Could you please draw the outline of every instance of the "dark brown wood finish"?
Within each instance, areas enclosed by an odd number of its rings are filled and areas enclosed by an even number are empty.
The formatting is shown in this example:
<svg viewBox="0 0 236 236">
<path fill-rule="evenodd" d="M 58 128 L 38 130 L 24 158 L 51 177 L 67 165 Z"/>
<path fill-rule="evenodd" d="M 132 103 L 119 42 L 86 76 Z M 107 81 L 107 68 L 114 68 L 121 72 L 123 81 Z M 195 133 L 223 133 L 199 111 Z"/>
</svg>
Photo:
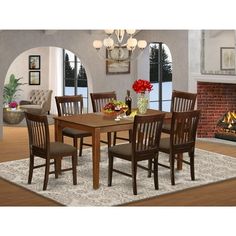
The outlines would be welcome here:
<svg viewBox="0 0 236 236">
<path fill-rule="evenodd" d="M 157 114 L 155 115 L 144 115 L 140 116 L 138 115 L 134 117 L 133 132 L 132 143 L 113 146 L 108 149 L 109 164 L 108 171 L 108 186 L 112 186 L 112 173 L 114 172 L 122 174 L 132 178 L 133 188 L 133 194 L 137 196 L 137 188 L 136 179 L 138 163 L 140 161 L 147 160 L 154 161 L 154 185 L 156 190 L 159 188 L 158 183 L 158 170 L 157 165 L 158 161 L 159 145 L 161 132 L 163 121 L 165 114 Z M 126 173 L 122 170 L 115 169 L 113 166 L 114 157 L 123 159 L 131 162 L 131 166 L 132 174 Z"/>
<path fill-rule="evenodd" d="M 93 167 L 93 188 L 95 189 L 99 188 L 99 172 L 100 150 L 100 134 L 105 133 L 117 131 L 125 131 L 133 129 L 133 119 L 122 119 L 118 122 L 114 120 L 114 117 L 107 116 L 102 113 L 89 113 L 85 114 L 79 115 L 60 117 L 54 117 L 55 121 L 55 138 L 58 142 L 62 140 L 62 131 L 65 126 L 71 128 L 84 130 L 92 133 L 92 145 Z M 163 112 L 156 110 L 149 109 L 146 114 L 162 114 Z M 171 117 L 171 113 L 164 113 L 166 114 L 165 118 L 169 119 Z"/>
<path fill-rule="evenodd" d="M 164 164 L 160 163 L 157 164 L 166 168 L 170 168 L 171 178 L 171 184 L 174 185 L 175 183 L 174 171 L 175 159 L 179 160 L 181 156 L 181 162 L 190 165 L 191 180 L 195 180 L 194 167 L 194 156 L 196 136 L 197 127 L 200 115 L 199 109 L 194 111 L 182 112 L 173 112 L 172 114 L 171 125 L 170 136 L 161 139 L 159 147 L 159 151 L 169 154 L 170 167 Z M 178 155 L 188 152 L 190 158 L 190 162 L 182 159 L 182 155 Z"/>
<path fill-rule="evenodd" d="M 192 93 L 186 92 L 181 91 L 173 90 L 172 95 L 170 112 L 183 112 L 187 111 L 194 110 L 195 105 L 196 101 L 197 95 L 196 93 Z M 163 127 L 162 132 L 170 134 L 170 122 L 166 121 L 165 121 L 163 125 Z"/>
<path fill-rule="evenodd" d="M 112 99 L 116 100 L 117 99 L 115 91 L 111 91 L 113 92 L 108 92 L 94 93 L 90 93 L 91 100 L 92 104 L 93 112 L 101 112 L 103 108 L 105 105 L 105 104 L 109 103 Z"/>
<path fill-rule="evenodd" d="M 55 98 L 57 107 L 58 115 L 61 116 L 68 116 L 82 114 L 83 112 L 83 99 L 82 95 L 77 95 L 75 96 L 56 96 Z M 85 131 L 68 128 L 64 128 L 62 132 L 63 136 L 71 137 L 73 140 L 73 144 L 76 149 L 78 149 L 78 139 L 80 139 L 79 156 L 83 155 L 82 154 L 83 145 L 87 146 L 91 146 L 92 145 L 84 142 L 84 138 L 87 137 L 91 136 L 91 133 Z"/>
<path fill-rule="evenodd" d="M 93 112 L 100 112 L 102 111 L 104 106 L 112 100 L 116 100 L 117 99 L 115 91 L 113 91 L 111 92 L 91 93 L 90 94 L 93 110 Z M 113 145 L 116 145 L 116 141 L 119 140 L 129 141 L 130 143 L 131 137 L 131 131 L 129 131 L 129 139 L 122 137 L 117 135 L 117 132 L 114 132 L 113 141 Z M 107 141 L 101 140 L 101 142 L 108 144 L 109 148 L 111 145 L 111 135 L 109 132 L 107 135 Z"/>
<path fill-rule="evenodd" d="M 42 167 L 45 167 L 45 172 L 44 179 L 43 190 L 47 189 L 49 174 L 55 174 L 55 178 L 58 178 L 59 170 L 59 164 L 62 157 L 68 156 L 72 156 L 72 168 L 63 169 L 59 171 L 67 171 L 72 170 L 73 176 L 73 184 L 76 185 L 77 183 L 76 162 L 77 158 L 77 149 L 70 145 L 57 142 L 50 142 L 49 130 L 47 118 L 48 117 L 44 116 L 36 115 L 25 112 L 25 116 L 27 124 L 28 130 L 29 143 L 30 159 L 29 169 L 28 184 L 31 184 L 34 169 Z M 36 166 L 34 162 L 35 156 L 45 159 L 45 164 L 37 165 Z M 52 163 L 54 166 L 54 171 L 50 171 L 50 166 Z M 53 162 L 50 162 L 52 158 Z"/>
</svg>

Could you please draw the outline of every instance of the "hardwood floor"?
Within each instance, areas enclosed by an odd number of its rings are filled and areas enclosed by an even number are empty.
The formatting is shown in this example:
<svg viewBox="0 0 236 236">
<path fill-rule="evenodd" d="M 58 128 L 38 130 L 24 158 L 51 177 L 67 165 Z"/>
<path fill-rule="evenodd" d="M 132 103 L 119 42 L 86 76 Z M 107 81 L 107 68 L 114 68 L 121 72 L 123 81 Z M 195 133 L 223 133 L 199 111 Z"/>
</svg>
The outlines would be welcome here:
<svg viewBox="0 0 236 236">
<path fill-rule="evenodd" d="M 178 192 L 136 202 L 126 204 L 126 206 L 236 206 L 236 178 L 233 179 L 190 189 L 185 190 Z M 50 199 L 48 199 L 5 180 L 0 178 L 0 206 L 60 206 L 60 204 Z M 11 128 L 13 127 L 4 127 L 4 132 L 3 139 L 0 143 L 0 162 L 28 158 L 28 138 L 27 129 L 23 127 Z M 209 142 L 197 141 L 197 147 L 203 149 L 227 155 L 236 157 L 236 146 Z M 54 140 L 54 126 L 50 126 L 51 139 Z M 65 139 L 66 143 L 71 143 L 71 139 Z M 86 141 L 90 141 L 89 137 Z"/>
</svg>

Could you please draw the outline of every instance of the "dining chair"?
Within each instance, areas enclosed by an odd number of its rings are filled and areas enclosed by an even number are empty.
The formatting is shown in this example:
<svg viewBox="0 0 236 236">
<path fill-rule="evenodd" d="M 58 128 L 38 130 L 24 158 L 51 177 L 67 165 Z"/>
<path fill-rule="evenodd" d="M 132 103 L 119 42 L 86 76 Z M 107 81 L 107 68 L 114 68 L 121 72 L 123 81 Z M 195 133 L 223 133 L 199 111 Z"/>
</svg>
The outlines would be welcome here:
<svg viewBox="0 0 236 236">
<path fill-rule="evenodd" d="M 187 111 L 194 110 L 195 105 L 196 101 L 197 95 L 196 93 L 192 93 L 174 90 L 173 89 L 172 95 L 170 112 L 183 112 Z M 165 120 L 163 124 L 162 132 L 165 133 L 170 134 L 170 125 L 171 127 L 170 121 L 166 120 Z"/>
<path fill-rule="evenodd" d="M 117 99 L 115 91 L 113 91 L 111 92 L 91 93 L 90 94 L 92 104 L 93 112 L 101 112 L 104 106 L 112 100 L 116 100 Z M 131 131 L 129 131 L 129 138 L 128 138 L 117 136 L 117 132 L 114 132 L 113 143 L 113 145 L 116 145 L 116 140 L 118 139 L 131 142 L 130 141 L 131 137 Z M 109 148 L 111 145 L 111 133 L 107 133 L 107 141 L 101 140 L 102 143 L 107 143 Z"/>
<path fill-rule="evenodd" d="M 42 116 L 25 112 L 25 116 L 27 124 L 29 141 L 30 158 L 29 169 L 28 184 L 31 184 L 33 175 L 33 170 L 41 167 L 45 167 L 44 181 L 43 186 L 43 190 L 47 189 L 49 174 L 55 174 L 55 178 L 59 178 L 58 177 L 59 172 L 72 170 L 73 178 L 73 184 L 76 185 L 77 183 L 77 174 L 76 170 L 77 158 L 77 149 L 71 145 L 66 144 L 58 142 L 50 142 L 49 128 L 48 123 L 47 116 L 44 115 Z M 62 157 L 68 156 L 72 156 L 72 168 L 67 168 L 61 169 L 61 163 Z M 35 156 L 45 159 L 45 164 L 35 164 Z M 54 171 L 50 171 L 50 165 L 54 164 Z"/>
<path fill-rule="evenodd" d="M 78 95 L 74 96 L 55 96 L 56 103 L 58 114 L 58 116 L 68 116 L 82 114 L 83 112 L 83 99 L 82 95 Z M 62 135 L 65 136 L 69 137 L 73 139 L 73 144 L 76 149 L 78 149 L 78 139 L 80 139 L 79 156 L 82 156 L 82 153 L 83 145 L 87 146 L 91 146 L 93 145 L 84 142 L 84 138 L 86 137 L 90 137 L 92 134 L 89 132 L 81 130 L 79 130 L 71 128 L 64 128 L 62 131 Z"/>
<path fill-rule="evenodd" d="M 108 186 L 112 186 L 112 176 L 113 172 L 119 173 L 132 178 L 133 190 L 133 194 L 137 196 L 137 182 L 136 184 L 137 167 L 141 167 L 149 171 L 149 169 L 138 165 L 138 162 L 146 160 L 154 160 L 154 185 L 156 190 L 159 188 L 158 183 L 158 165 L 157 167 L 158 159 L 159 145 L 161 132 L 163 121 L 165 114 L 157 114 L 153 115 L 136 115 L 134 118 L 133 130 L 132 135 L 132 142 L 130 143 L 122 144 L 110 147 L 108 150 L 109 163 L 108 170 Z M 132 174 L 127 173 L 122 170 L 115 169 L 113 163 L 114 157 L 122 159 L 131 162 L 131 170 Z"/>
<path fill-rule="evenodd" d="M 170 169 L 171 179 L 171 184 L 175 186 L 175 177 L 174 170 L 175 160 L 177 160 L 189 165 L 190 165 L 191 180 L 195 180 L 194 161 L 195 145 L 197 129 L 199 119 L 200 115 L 200 110 L 193 110 L 186 112 L 173 112 L 171 120 L 171 126 L 170 133 L 169 137 L 162 137 L 160 141 L 159 147 L 159 151 L 165 153 L 169 154 L 169 163 L 171 164 L 158 163 L 158 165 L 166 168 Z M 178 154 L 188 153 L 190 160 L 184 160 L 182 155 Z M 151 165 L 149 161 L 149 177 L 151 174 Z"/>
</svg>

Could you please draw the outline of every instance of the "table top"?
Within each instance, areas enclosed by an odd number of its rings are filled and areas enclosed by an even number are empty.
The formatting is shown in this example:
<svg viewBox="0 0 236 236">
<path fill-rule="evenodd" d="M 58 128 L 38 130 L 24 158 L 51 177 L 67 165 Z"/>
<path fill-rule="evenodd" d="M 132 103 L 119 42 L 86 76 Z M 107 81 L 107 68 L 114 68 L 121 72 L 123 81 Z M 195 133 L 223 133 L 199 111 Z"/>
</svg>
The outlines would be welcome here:
<svg viewBox="0 0 236 236">
<path fill-rule="evenodd" d="M 115 121 L 115 116 L 107 115 L 101 112 L 96 112 L 98 113 L 88 113 L 79 115 L 67 116 L 54 117 L 55 120 L 68 122 L 69 123 L 77 124 L 91 127 L 95 128 L 111 126 L 123 125 L 132 124 L 134 119 L 135 118 L 131 117 L 121 118 L 120 121 Z M 169 112 L 163 112 L 158 110 L 148 109 L 147 113 L 142 116 L 153 114 L 161 114 L 166 113 L 165 117 L 166 119 L 171 118 L 171 113 Z"/>
</svg>

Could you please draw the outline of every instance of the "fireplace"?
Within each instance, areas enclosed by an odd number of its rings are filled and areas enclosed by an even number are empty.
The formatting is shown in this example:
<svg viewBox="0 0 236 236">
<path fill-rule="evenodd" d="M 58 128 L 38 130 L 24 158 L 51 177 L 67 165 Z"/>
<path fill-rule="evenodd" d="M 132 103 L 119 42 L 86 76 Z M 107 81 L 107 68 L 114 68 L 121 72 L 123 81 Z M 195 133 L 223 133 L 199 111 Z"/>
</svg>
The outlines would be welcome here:
<svg viewBox="0 0 236 236">
<path fill-rule="evenodd" d="M 216 132 L 215 137 L 217 138 L 224 139 L 232 141 L 236 141 L 236 112 L 234 111 L 229 111 L 219 120 L 217 126 L 218 124 L 219 130 Z"/>
<path fill-rule="evenodd" d="M 218 137 L 223 138 L 222 133 L 229 133 L 225 136 L 228 136 L 234 133 L 234 129 L 229 129 L 226 127 L 221 127 L 224 125 L 219 125 L 219 123 L 224 117 L 226 115 L 230 112 L 236 111 L 236 84 L 224 83 L 219 83 L 203 82 L 197 81 L 197 109 L 201 109 L 201 116 L 198 127 L 198 137 L 205 138 L 213 138 L 217 134 Z"/>
</svg>

